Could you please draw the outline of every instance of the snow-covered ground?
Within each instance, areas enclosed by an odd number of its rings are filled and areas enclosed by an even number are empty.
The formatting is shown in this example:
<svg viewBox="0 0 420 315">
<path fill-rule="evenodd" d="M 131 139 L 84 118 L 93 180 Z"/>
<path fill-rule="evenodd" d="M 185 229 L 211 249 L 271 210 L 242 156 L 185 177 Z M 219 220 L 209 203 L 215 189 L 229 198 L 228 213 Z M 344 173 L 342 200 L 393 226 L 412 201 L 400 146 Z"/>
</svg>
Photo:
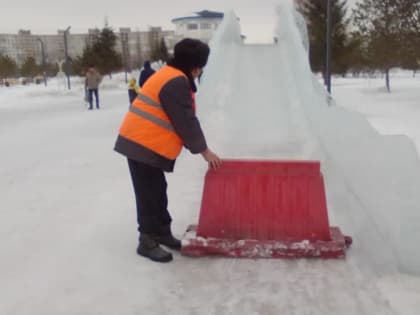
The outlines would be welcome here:
<svg viewBox="0 0 420 315">
<path fill-rule="evenodd" d="M 279 45 L 243 45 L 238 42 L 236 19 L 227 19 L 212 45 L 212 56 L 203 78 L 198 97 L 199 115 L 210 146 L 224 158 L 321 159 L 325 179 L 331 223 L 354 237 L 354 243 L 344 260 L 263 260 L 212 258 L 187 258 L 176 253 L 171 264 L 155 264 L 135 254 L 137 238 L 134 197 L 125 159 L 112 150 L 121 120 L 128 107 L 128 97 L 123 74 L 105 78 L 100 93 L 102 110 L 87 111 L 83 99 L 82 79 L 72 78 L 72 91 L 66 91 L 64 79 L 50 81 L 48 86 L 17 86 L 0 89 L 0 206 L 0 314 L 12 315 L 77 314 L 259 314 L 334 315 L 375 314 L 416 315 L 420 306 L 420 255 L 417 244 L 420 239 L 419 173 L 420 127 L 417 122 L 420 109 L 420 78 L 412 78 L 407 72 L 393 76 L 391 95 L 383 92 L 383 79 L 335 79 L 333 89 L 336 106 L 328 106 L 324 95 L 303 61 L 305 53 L 287 4 L 280 9 Z M 169 184 L 169 207 L 174 219 L 173 230 L 179 237 L 188 225 L 197 222 L 206 165 L 201 157 L 182 152 L 174 173 L 167 176 Z"/>
<path fill-rule="evenodd" d="M 360 112 L 364 114 L 372 125 L 382 134 L 401 134 L 409 136 L 413 141 L 416 146 L 418 152 L 420 152 L 420 132 L 419 128 L 420 106 L 420 99 L 419 88 L 420 76 L 413 77 L 412 72 L 397 71 L 391 79 L 392 93 L 385 92 L 384 83 L 384 78 L 364 79 L 345 79 L 335 78 L 335 84 L 333 93 L 335 99 L 338 104 L 352 110 Z"/>
</svg>

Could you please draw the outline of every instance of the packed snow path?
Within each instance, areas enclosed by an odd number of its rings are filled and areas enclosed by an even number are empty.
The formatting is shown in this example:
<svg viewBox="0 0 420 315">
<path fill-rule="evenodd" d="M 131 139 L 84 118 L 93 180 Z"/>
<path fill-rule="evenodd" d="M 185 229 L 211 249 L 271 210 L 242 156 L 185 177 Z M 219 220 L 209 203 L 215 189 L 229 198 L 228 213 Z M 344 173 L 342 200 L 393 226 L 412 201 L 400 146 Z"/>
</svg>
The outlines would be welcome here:
<svg viewBox="0 0 420 315">
<path fill-rule="evenodd" d="M 126 109 L 126 90 L 106 90 L 102 92 L 103 110 L 85 113 L 79 97 L 70 95 L 61 97 L 27 96 L 27 102 L 15 101 L 14 108 L 2 110 L 1 141 L 4 150 L 0 168 L 2 193 L 0 267 L 2 281 L 0 313 L 9 315 L 38 314 L 248 314 L 393 314 L 386 299 L 379 291 L 376 280 L 361 272 L 353 262 L 354 251 L 350 251 L 348 261 L 215 259 L 209 258 L 193 259 L 175 255 L 175 261 L 167 265 L 152 263 L 135 255 L 136 238 L 134 202 L 125 161 L 111 150 L 120 120 Z M 200 158 L 184 154 L 180 160 L 175 174 L 168 176 L 175 233 L 180 234 L 188 224 L 197 220 L 205 164 Z M 40 108 L 38 101 L 45 102 Z"/>
</svg>

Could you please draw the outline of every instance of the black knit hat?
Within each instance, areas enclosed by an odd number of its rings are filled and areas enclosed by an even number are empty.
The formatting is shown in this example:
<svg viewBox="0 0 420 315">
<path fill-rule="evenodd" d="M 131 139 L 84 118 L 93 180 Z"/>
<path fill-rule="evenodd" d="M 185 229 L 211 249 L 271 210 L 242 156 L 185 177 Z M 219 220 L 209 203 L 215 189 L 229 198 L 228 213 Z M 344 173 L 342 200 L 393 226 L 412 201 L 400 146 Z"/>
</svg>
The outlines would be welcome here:
<svg viewBox="0 0 420 315">
<path fill-rule="evenodd" d="M 191 70 L 195 68 L 202 68 L 206 65 L 208 58 L 210 50 L 209 46 L 205 43 L 197 39 L 185 38 L 177 43 L 174 48 L 174 57 L 173 62 L 177 65 L 187 70 Z"/>
</svg>

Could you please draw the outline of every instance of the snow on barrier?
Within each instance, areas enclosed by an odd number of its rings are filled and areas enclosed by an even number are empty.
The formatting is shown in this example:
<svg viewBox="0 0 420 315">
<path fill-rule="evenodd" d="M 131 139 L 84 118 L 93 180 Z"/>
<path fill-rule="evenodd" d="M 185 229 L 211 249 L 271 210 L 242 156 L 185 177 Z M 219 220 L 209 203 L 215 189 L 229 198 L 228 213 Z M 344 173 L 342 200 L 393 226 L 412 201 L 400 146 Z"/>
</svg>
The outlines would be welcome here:
<svg viewBox="0 0 420 315">
<path fill-rule="evenodd" d="M 182 254 L 190 256 L 217 255 L 236 257 L 263 258 L 312 257 L 335 258 L 344 258 L 346 249 L 352 242 L 351 238 L 343 235 L 338 228 L 329 226 L 323 177 L 320 171 L 320 163 L 316 161 L 259 161 L 227 160 L 219 170 L 209 170 L 206 174 L 198 226 L 190 226 L 183 240 Z"/>
</svg>

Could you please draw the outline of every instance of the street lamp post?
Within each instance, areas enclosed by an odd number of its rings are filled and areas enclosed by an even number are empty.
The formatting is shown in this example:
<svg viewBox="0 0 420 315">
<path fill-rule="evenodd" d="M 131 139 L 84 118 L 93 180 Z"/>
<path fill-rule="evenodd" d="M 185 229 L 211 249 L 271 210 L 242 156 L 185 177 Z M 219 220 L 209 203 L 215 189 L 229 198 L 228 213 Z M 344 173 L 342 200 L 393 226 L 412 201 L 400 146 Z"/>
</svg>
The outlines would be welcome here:
<svg viewBox="0 0 420 315">
<path fill-rule="evenodd" d="M 65 62 L 65 73 L 66 73 L 68 89 L 70 90 L 71 88 L 69 72 L 69 64 L 68 49 L 67 36 L 71 26 L 69 26 L 64 32 L 64 44 Z"/>
<path fill-rule="evenodd" d="M 326 80 L 326 84 L 328 93 L 331 94 L 331 57 L 332 53 L 331 53 L 332 31 L 332 0 L 327 0 L 327 24 L 326 45 L 326 74 L 325 72 Z"/>
<path fill-rule="evenodd" d="M 42 70 L 44 81 L 45 86 L 47 86 L 47 80 L 45 68 L 45 55 L 44 44 L 41 38 L 37 38 L 41 45 L 42 62 Z"/>
<path fill-rule="evenodd" d="M 124 31 L 121 31 L 120 34 L 122 49 L 123 64 L 125 73 L 125 83 L 127 83 L 127 70 L 128 48 L 128 33 Z"/>
</svg>

